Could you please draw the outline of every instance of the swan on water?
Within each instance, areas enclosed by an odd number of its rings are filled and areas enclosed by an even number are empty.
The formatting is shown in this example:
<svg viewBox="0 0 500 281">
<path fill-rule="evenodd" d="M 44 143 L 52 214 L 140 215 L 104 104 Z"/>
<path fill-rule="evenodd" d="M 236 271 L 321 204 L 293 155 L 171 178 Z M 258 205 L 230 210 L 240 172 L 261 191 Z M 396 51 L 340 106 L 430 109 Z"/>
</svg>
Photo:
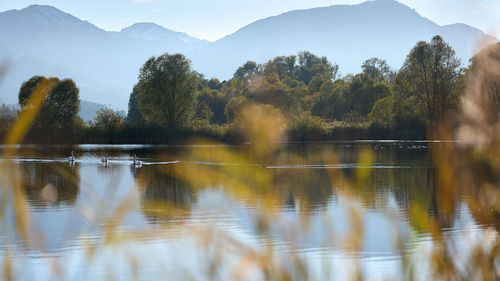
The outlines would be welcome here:
<svg viewBox="0 0 500 281">
<path fill-rule="evenodd" d="M 101 158 L 101 162 L 107 164 L 108 161 L 107 152 L 103 158 Z"/>
<path fill-rule="evenodd" d="M 68 157 L 68 161 L 71 163 L 73 163 L 75 161 L 74 152 L 73 150 L 71 153 L 71 155 L 72 156 Z"/>
<path fill-rule="evenodd" d="M 139 160 L 137 160 L 137 158 L 135 154 L 134 155 L 133 166 L 136 168 L 140 168 L 142 166 L 142 162 Z"/>
</svg>

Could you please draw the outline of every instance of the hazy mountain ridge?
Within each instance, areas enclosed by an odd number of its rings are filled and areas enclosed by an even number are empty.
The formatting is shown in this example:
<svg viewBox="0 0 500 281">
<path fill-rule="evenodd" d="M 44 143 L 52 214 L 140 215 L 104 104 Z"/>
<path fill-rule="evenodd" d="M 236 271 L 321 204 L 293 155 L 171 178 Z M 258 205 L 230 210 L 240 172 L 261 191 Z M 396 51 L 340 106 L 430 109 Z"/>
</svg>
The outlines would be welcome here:
<svg viewBox="0 0 500 281">
<path fill-rule="evenodd" d="M 156 42 L 164 40 L 177 40 L 184 43 L 191 43 L 200 44 L 201 46 L 209 44 L 211 42 L 204 40 L 198 39 L 181 32 L 171 30 L 159 25 L 154 23 L 149 23 L 143 22 L 134 24 L 121 30 L 120 33 L 131 38 L 148 41 L 149 42 Z"/>
<path fill-rule="evenodd" d="M 12 10 L 0 13 L 0 36 L 1 48 L 0 59 L 10 61 L 10 70 L 0 86 L 0 102 L 12 103 L 17 101 L 17 93 L 21 83 L 34 75 L 57 76 L 63 78 L 71 78 L 75 80 L 80 88 L 82 98 L 107 104 L 113 104 L 121 108 L 126 108 L 129 94 L 136 79 L 140 67 L 149 57 L 167 52 L 184 52 L 201 48 L 206 45 L 209 41 L 200 40 L 183 33 L 172 31 L 155 24 L 156 31 L 160 36 L 154 40 L 145 40 L 146 33 L 142 37 L 136 32 L 131 36 L 130 32 L 137 28 L 137 25 L 126 28 L 121 32 L 111 32 L 105 31 L 90 23 L 79 19 L 50 6 L 38 5 L 33 5 L 20 10 Z"/>
<path fill-rule="evenodd" d="M 428 41 L 436 34 L 442 35 L 456 50 L 458 57 L 467 62 L 477 41 L 484 33 L 478 29 L 462 24 L 440 26 L 428 19 L 421 16 L 414 10 L 398 2 L 391 0 L 376 0 L 354 5 L 336 5 L 328 7 L 292 11 L 257 21 L 246 26 L 234 33 L 216 41 L 200 52 L 193 55 L 194 67 L 206 75 L 224 78 L 230 77 L 236 68 L 248 60 L 263 62 L 277 55 L 291 55 L 303 50 L 326 56 L 340 65 L 340 71 L 345 74 L 360 71 L 360 65 L 366 59 L 373 57 L 385 58 L 393 68 L 399 68 L 411 48 L 420 40 Z"/>
<path fill-rule="evenodd" d="M 456 49 L 458 57 L 467 62 L 479 37 L 484 36 L 482 31 L 463 24 L 440 26 L 428 19 L 421 16 L 412 9 L 393 0 L 377 0 L 354 5 L 336 5 L 328 7 L 292 11 L 256 21 L 225 37 L 212 43 L 192 37 L 184 33 L 173 31 L 153 23 L 138 23 L 125 28 L 118 32 L 109 32 L 50 6 L 33 5 L 21 10 L 13 10 L 0 13 L 0 61 L 9 58 L 12 67 L 0 86 L 0 102 L 13 103 L 17 101 L 17 93 L 21 83 L 34 75 L 41 75 L 73 78 L 79 86 L 82 99 L 115 106 L 122 109 L 126 108 L 130 92 L 137 79 L 139 68 L 149 57 L 167 52 L 182 52 L 192 59 L 194 69 L 208 77 L 216 77 L 222 80 L 230 78 L 236 69 L 249 59 L 260 63 L 279 55 L 291 55 L 303 50 L 326 56 L 339 64 L 341 73 L 358 72 L 364 60 L 373 57 L 385 58 L 393 68 L 399 68 L 411 48 L 420 40 L 429 41 L 435 33 L 441 35 Z"/>
<path fill-rule="evenodd" d="M 64 12 L 54 7 L 45 5 L 32 5 L 20 10 L 9 10 L 2 13 L 2 17 L 0 18 L 0 22 L 5 21 L 11 21 L 8 23 L 23 23 L 16 27 L 23 27 L 27 29 L 32 28 L 37 28 L 41 25 L 51 26 L 54 23 L 63 27 L 71 26 L 72 27 L 78 26 L 89 30 L 98 32 L 103 30 L 92 24 L 87 21 L 83 21 L 72 15 Z M 36 25 L 32 24 L 36 22 Z"/>
<path fill-rule="evenodd" d="M 86 122 L 93 121 L 94 119 L 97 115 L 97 111 L 106 107 L 105 105 L 87 101 L 83 100 L 80 100 L 80 110 L 79 115 L 85 123 Z"/>
</svg>

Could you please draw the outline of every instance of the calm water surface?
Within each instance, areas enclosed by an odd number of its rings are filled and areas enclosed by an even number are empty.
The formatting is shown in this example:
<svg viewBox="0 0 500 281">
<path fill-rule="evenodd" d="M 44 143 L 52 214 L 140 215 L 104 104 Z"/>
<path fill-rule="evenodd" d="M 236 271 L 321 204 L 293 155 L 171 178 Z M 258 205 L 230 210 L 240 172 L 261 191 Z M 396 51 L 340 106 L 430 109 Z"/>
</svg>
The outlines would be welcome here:
<svg viewBox="0 0 500 281">
<path fill-rule="evenodd" d="M 246 252 L 268 249 L 293 272 L 297 267 L 286 258 L 293 254 L 303 260 L 311 275 L 317 279 L 345 280 L 352 274 L 354 261 L 359 261 L 361 271 L 369 280 L 389 278 L 400 279 L 402 272 L 401 255 L 410 255 L 422 261 L 434 241 L 413 216 L 410 207 L 416 205 L 431 218 L 435 218 L 446 239 L 455 241 L 464 248 L 485 236 L 485 229 L 496 229 L 500 222 L 483 217 L 479 211 L 472 209 L 461 194 L 453 194 L 452 205 L 440 206 L 443 201 L 435 187 L 431 151 L 426 143 L 414 142 L 341 143 L 291 144 L 281 149 L 272 160 L 255 161 L 225 155 L 229 151 L 247 155 L 247 146 L 206 145 L 194 146 L 115 146 L 85 145 L 73 147 L 57 146 L 23 146 L 18 149 L 15 157 L 9 160 L 2 158 L 1 163 L 10 165 L 21 171 L 24 183 L 21 187 L 29 210 L 29 243 L 16 231 L 17 218 L 11 202 L 3 202 L 0 230 L 0 248 L 3 264 L 8 256 L 19 280 L 145 280 L 158 279 L 229 280 L 239 278 L 243 267 L 246 279 L 257 280 L 262 276 L 241 264 Z M 272 190 L 251 189 L 253 182 L 261 178 L 271 177 Z M 361 152 L 368 148 L 373 151 L 373 161 L 359 162 Z M 362 233 L 353 223 L 354 212 L 360 212 Z M 134 153 L 142 163 L 142 167 L 136 168 L 131 165 Z M 67 158 L 74 149 L 77 163 L 69 164 Z M 11 169 L 1 169 L 1 178 L 9 178 Z M 187 169 L 194 169 L 190 180 L 181 175 Z M 100 161 L 105 153 L 109 156 L 107 166 Z M 249 185 L 251 190 L 237 188 L 242 182 Z M 356 247 L 353 238 L 360 234 L 360 246 Z M 186 158 L 186 153 L 194 149 L 195 158 Z M 360 182 L 359 177 L 363 171 L 370 171 Z M 219 172 L 203 173 L 214 166 Z M 8 182 L 2 181 L 3 188 L 12 188 Z M 263 218 L 273 223 L 262 225 Z M 451 212 L 442 212 L 442 208 L 451 208 Z"/>
</svg>

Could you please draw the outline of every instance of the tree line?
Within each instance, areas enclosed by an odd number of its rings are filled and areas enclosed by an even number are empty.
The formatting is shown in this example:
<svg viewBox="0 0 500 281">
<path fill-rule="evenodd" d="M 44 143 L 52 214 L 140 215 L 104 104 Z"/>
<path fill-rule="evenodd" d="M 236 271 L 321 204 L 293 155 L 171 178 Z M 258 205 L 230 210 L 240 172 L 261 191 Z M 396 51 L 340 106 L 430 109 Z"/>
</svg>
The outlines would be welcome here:
<svg viewBox="0 0 500 281">
<path fill-rule="evenodd" d="M 188 136 L 198 135 L 230 140 L 238 139 L 238 134 L 233 128 L 244 108 L 253 105 L 266 105 L 278 110 L 287 121 L 287 128 L 290 138 L 295 140 L 350 138 L 424 138 L 427 131 L 435 129 L 444 120 L 456 118 L 459 113 L 459 100 L 464 90 L 468 69 L 473 67 L 474 59 L 470 68 L 464 68 L 451 46 L 439 36 L 434 36 L 430 42 L 420 41 L 410 51 L 402 67 L 397 70 L 391 69 L 385 60 L 378 58 L 367 59 L 361 66 L 362 71 L 357 74 L 339 75 L 339 66 L 325 57 L 321 57 L 306 51 L 290 56 L 279 56 L 261 65 L 250 60 L 236 70 L 231 80 L 221 81 L 215 78 L 207 79 L 192 68 L 189 60 L 182 54 L 166 54 L 148 59 L 140 69 L 138 79 L 129 98 L 127 117 L 121 116 L 118 111 L 107 108 L 100 110 L 93 122 L 86 124 L 78 117 L 79 103 L 77 85 L 70 79 L 61 80 L 36 76 L 23 83 L 19 93 L 19 105 L 23 108 L 29 105 L 29 97 L 38 84 L 45 79 L 51 83 L 52 90 L 46 99 L 30 133 L 33 139 L 46 137 L 47 132 L 51 132 L 56 140 L 66 136 L 66 140 L 74 142 L 164 142 Z"/>
</svg>

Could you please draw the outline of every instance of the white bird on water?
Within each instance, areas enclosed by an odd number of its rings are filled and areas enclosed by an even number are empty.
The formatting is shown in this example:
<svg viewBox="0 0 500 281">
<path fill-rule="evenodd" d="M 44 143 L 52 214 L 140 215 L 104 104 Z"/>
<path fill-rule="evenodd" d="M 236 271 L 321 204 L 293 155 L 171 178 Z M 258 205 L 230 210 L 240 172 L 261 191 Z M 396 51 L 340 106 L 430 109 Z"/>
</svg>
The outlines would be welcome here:
<svg viewBox="0 0 500 281">
<path fill-rule="evenodd" d="M 142 167 L 142 163 L 141 161 L 136 159 L 137 158 L 135 154 L 134 153 L 134 157 L 133 164 L 134 168 L 138 168 Z"/>
<path fill-rule="evenodd" d="M 105 155 L 102 159 L 101 157 L 101 162 L 105 164 L 106 166 L 108 162 L 108 157 L 106 152 Z"/>
<path fill-rule="evenodd" d="M 75 162 L 74 151 L 72 151 L 71 154 L 70 158 L 69 156 L 68 158 L 68 162 L 73 163 Z"/>
</svg>

